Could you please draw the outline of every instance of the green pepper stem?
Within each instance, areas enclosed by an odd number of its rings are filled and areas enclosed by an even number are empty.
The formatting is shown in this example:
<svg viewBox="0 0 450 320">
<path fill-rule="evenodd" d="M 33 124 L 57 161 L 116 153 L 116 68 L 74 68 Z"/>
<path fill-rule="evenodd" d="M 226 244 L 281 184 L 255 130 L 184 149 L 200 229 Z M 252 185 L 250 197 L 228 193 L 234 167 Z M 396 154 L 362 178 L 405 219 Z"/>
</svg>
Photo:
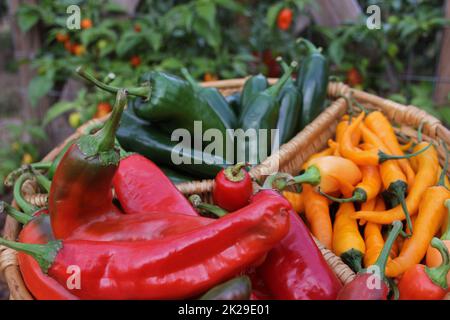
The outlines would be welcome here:
<svg viewBox="0 0 450 320">
<path fill-rule="evenodd" d="M 445 161 L 444 166 L 441 172 L 439 179 L 438 186 L 441 186 L 446 187 L 445 184 L 445 177 L 447 173 L 448 169 L 449 155 L 449 151 L 445 142 L 443 141 L 442 140 L 442 144 L 444 148 L 445 152 Z"/>
<path fill-rule="evenodd" d="M 274 97 L 278 96 L 281 90 L 284 85 L 289 79 L 290 78 L 292 73 L 297 66 L 297 62 L 293 61 L 287 71 L 285 71 L 281 78 L 273 85 L 265 91 L 270 95 Z"/>
<path fill-rule="evenodd" d="M 108 119 L 103 128 L 98 131 L 95 135 L 98 140 L 98 152 L 102 152 L 112 150 L 115 145 L 115 133 L 118 127 L 120 122 L 121 116 L 125 107 L 127 99 L 127 91 L 124 89 L 120 89 L 117 94 L 116 99 L 111 116 Z"/>
<path fill-rule="evenodd" d="M 313 185 L 319 184 L 321 180 L 320 170 L 316 166 L 312 165 L 302 174 L 294 177 L 289 174 L 285 173 L 278 173 L 268 176 L 265 181 L 263 185 L 263 189 L 271 189 L 275 188 L 276 190 L 281 191 L 285 189 L 286 187 L 294 185 L 299 185 L 305 183 Z"/>
<path fill-rule="evenodd" d="M 403 226 L 401 222 L 397 220 L 398 221 L 394 221 L 392 225 L 393 227 L 390 232 L 383 247 L 383 248 L 374 265 L 378 267 L 380 271 L 380 278 L 383 279 L 385 278 L 385 270 L 388 258 L 392 247 L 397 237 Z"/>
<path fill-rule="evenodd" d="M 385 153 L 381 151 L 380 150 L 378 154 L 379 158 L 379 163 L 389 160 L 408 159 L 419 155 L 425 151 L 433 145 L 431 142 L 430 144 L 418 151 L 414 153 L 402 155 L 390 155 Z"/>
<path fill-rule="evenodd" d="M 229 212 L 217 206 L 211 204 L 203 203 L 199 195 L 194 194 L 189 197 L 189 200 L 194 207 L 200 209 L 205 210 L 219 217 L 219 218 L 225 216 Z"/>
<path fill-rule="evenodd" d="M 364 190 L 360 188 L 356 188 L 354 192 L 352 197 L 348 198 L 337 198 L 327 194 L 323 192 L 319 189 L 319 193 L 330 200 L 334 202 L 342 203 L 355 202 L 363 202 L 367 201 L 367 194 Z"/>
<path fill-rule="evenodd" d="M 33 172 L 34 175 L 37 181 L 44 189 L 48 194 L 50 191 L 51 186 L 51 182 L 47 177 L 42 174 L 38 172 Z"/>
<path fill-rule="evenodd" d="M 25 225 L 26 224 L 33 219 L 30 215 L 24 213 L 16 209 L 10 205 L 3 201 L 0 201 L 0 212 L 3 212 L 9 215 L 19 222 Z"/>
<path fill-rule="evenodd" d="M 305 183 L 313 185 L 315 185 L 319 184 L 321 180 L 321 176 L 320 171 L 315 165 L 311 165 L 313 166 L 308 167 L 304 173 L 300 175 L 293 178 L 293 182 L 290 184 L 301 184 Z"/>
<path fill-rule="evenodd" d="M 4 184 L 9 187 L 13 185 L 16 179 L 21 175 L 27 171 L 31 169 L 40 170 L 46 170 L 50 168 L 52 164 L 52 162 L 38 162 L 30 164 L 21 166 L 21 167 L 16 169 L 8 174 L 5 180 Z"/>
<path fill-rule="evenodd" d="M 248 164 L 244 162 L 240 162 L 232 166 L 230 166 L 225 169 L 224 170 L 224 174 L 226 178 L 230 181 L 234 182 L 238 182 L 242 181 L 245 177 L 246 172 L 244 172 L 241 170 L 248 166 Z"/>
<path fill-rule="evenodd" d="M 321 52 L 313 43 L 308 40 L 304 38 L 299 38 L 301 39 L 297 39 L 296 42 L 297 44 L 301 44 L 305 46 L 308 50 L 308 54 L 310 55 L 314 53 L 321 53 Z"/>
<path fill-rule="evenodd" d="M 281 66 L 283 70 L 283 72 L 288 72 L 289 68 L 289 65 L 285 62 L 281 56 L 278 56 L 276 59 L 276 60 Z"/>
<path fill-rule="evenodd" d="M 122 88 L 115 87 L 104 83 L 97 79 L 91 74 L 86 71 L 80 66 L 75 70 L 79 75 L 96 86 L 105 91 L 115 94 Z M 150 88 L 147 86 L 140 87 L 136 87 L 127 89 L 129 95 L 145 98 L 146 100 L 150 98 L 149 93 L 150 95 Z"/>
<path fill-rule="evenodd" d="M 419 143 L 422 142 L 423 134 L 423 129 L 424 125 L 426 122 L 422 120 L 419 125 L 417 134 L 417 138 Z"/>
<path fill-rule="evenodd" d="M 413 232 L 413 228 L 411 219 L 408 208 L 407 207 L 405 199 L 405 195 L 407 188 L 407 186 L 405 182 L 400 180 L 393 183 L 388 187 L 388 191 L 394 195 L 397 199 L 400 204 L 405 215 L 405 216 L 409 230 L 409 237 Z"/>
<path fill-rule="evenodd" d="M 193 88 L 197 89 L 201 88 L 197 82 L 192 76 L 188 70 L 187 68 L 183 68 L 182 67 L 181 72 L 183 76 L 186 80 Z"/>
<path fill-rule="evenodd" d="M 0 237 L 0 244 L 15 250 L 18 251 L 23 252 L 33 257 L 37 261 L 41 268 L 44 273 L 47 273 L 54 261 L 58 252 L 62 247 L 62 242 L 59 240 L 51 241 L 46 244 L 27 244 L 8 240 Z"/>
<path fill-rule="evenodd" d="M 442 258 L 442 262 L 439 266 L 431 268 L 425 266 L 425 270 L 431 281 L 442 288 L 446 290 L 448 289 L 447 280 L 447 275 L 450 270 L 450 254 L 444 242 L 436 237 L 431 240 L 431 246 L 438 250 L 440 253 Z"/>
<path fill-rule="evenodd" d="M 447 208 L 448 212 L 447 224 L 447 228 L 445 232 L 441 235 L 441 240 L 450 240 L 450 199 L 447 199 L 444 203 L 444 204 Z"/>
<path fill-rule="evenodd" d="M 30 173 L 24 173 L 17 179 L 14 185 L 13 194 L 14 199 L 19 207 L 23 210 L 26 214 L 31 215 L 36 211 L 39 209 L 29 203 L 23 198 L 21 188 L 22 190 L 22 186 L 26 180 L 33 178 L 33 175 Z"/>
</svg>

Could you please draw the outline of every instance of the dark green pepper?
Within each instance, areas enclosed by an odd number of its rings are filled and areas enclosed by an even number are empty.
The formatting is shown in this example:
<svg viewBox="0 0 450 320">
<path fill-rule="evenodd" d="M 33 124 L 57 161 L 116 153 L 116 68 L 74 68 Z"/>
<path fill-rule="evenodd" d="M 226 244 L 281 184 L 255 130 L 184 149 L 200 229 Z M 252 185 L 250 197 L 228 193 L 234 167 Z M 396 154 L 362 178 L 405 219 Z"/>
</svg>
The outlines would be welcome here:
<svg viewBox="0 0 450 320">
<path fill-rule="evenodd" d="M 135 111 L 138 116 L 153 123 L 159 123 L 164 131 L 172 133 L 174 129 L 184 128 L 194 135 L 194 121 L 201 121 L 202 130 L 215 129 L 219 130 L 225 137 L 226 133 L 226 129 L 233 129 L 221 118 L 216 109 L 211 108 L 207 100 L 194 90 L 188 82 L 177 77 L 163 72 L 152 71 L 143 75 L 141 79 L 143 83 L 141 87 L 127 88 L 128 96 L 136 96 Z M 77 68 L 78 74 L 103 90 L 113 93 L 117 92 L 119 88 L 108 85 L 101 82 L 81 68 Z"/>
<path fill-rule="evenodd" d="M 182 68 L 181 71 L 183 75 L 186 80 L 199 95 L 207 101 L 211 109 L 215 110 L 217 114 L 221 119 L 224 124 L 229 128 L 235 128 L 237 124 L 237 120 L 236 116 L 228 103 L 224 97 L 217 88 L 211 87 L 203 87 L 199 85 L 191 75 L 186 68 Z"/>
<path fill-rule="evenodd" d="M 254 96 L 244 110 L 239 119 L 240 128 L 245 132 L 250 129 L 255 130 L 254 142 L 251 137 L 248 142 L 242 143 L 237 142 L 237 155 L 242 158 L 237 160 L 240 162 L 250 162 L 250 164 L 257 164 L 253 162 L 255 161 L 259 163 L 264 160 L 260 154 L 263 142 L 260 138 L 260 134 L 265 134 L 259 130 L 263 129 L 267 130 L 266 135 L 267 140 L 265 142 L 267 156 L 270 152 L 272 139 L 272 134 L 271 130 L 276 128 L 279 113 L 280 105 L 278 100 L 278 96 L 284 85 L 291 77 L 291 75 L 297 63 L 293 63 L 286 73 L 272 86 Z M 251 145 L 258 147 L 252 149 Z"/>
<path fill-rule="evenodd" d="M 236 278 L 235 278 L 216 286 L 200 297 L 199 300 L 249 300 L 251 293 L 251 282 L 249 276 L 241 276 Z"/>
<path fill-rule="evenodd" d="M 176 184 L 193 181 L 194 180 L 196 180 L 197 179 L 183 173 L 177 171 L 173 169 L 162 166 L 158 166 L 170 180 L 175 184 Z"/>
<path fill-rule="evenodd" d="M 300 39 L 299 42 L 304 44 L 308 50 L 308 54 L 301 64 L 296 82 L 297 87 L 302 95 L 302 109 L 299 128 L 301 130 L 314 120 L 323 110 L 327 92 L 329 73 L 329 65 L 327 60 L 321 53 L 312 43 L 305 39 Z"/>
<path fill-rule="evenodd" d="M 240 105 L 239 111 L 236 113 L 239 115 L 246 109 L 253 97 L 254 97 L 261 92 L 267 89 L 269 85 L 267 78 L 263 74 L 258 74 L 252 76 L 247 79 L 241 92 Z"/>
<path fill-rule="evenodd" d="M 285 84 L 282 89 L 280 95 L 280 108 L 278 120 L 277 124 L 279 144 L 280 145 L 290 140 L 299 130 L 299 121 L 301 113 L 301 94 L 295 85 L 295 84 L 291 77 Z M 281 64 L 285 72 L 287 72 L 289 67 L 285 62 L 281 60 Z"/>
<path fill-rule="evenodd" d="M 120 126 L 116 135 L 120 144 L 125 150 L 139 153 L 150 159 L 159 165 L 169 166 L 176 169 L 181 172 L 187 173 L 199 178 L 213 178 L 222 169 L 226 167 L 224 158 L 216 156 L 212 156 L 197 150 L 191 150 L 181 149 L 180 152 L 174 152 L 181 156 L 191 163 L 186 163 L 174 164 L 172 160 L 172 151 L 179 145 L 176 141 L 171 141 L 170 135 L 163 132 L 154 124 L 139 118 L 135 113 L 135 108 L 131 100 L 128 107 L 123 113 Z M 211 157 L 213 164 L 208 164 L 204 162 L 206 157 Z"/>
<path fill-rule="evenodd" d="M 225 99 L 230 107 L 237 116 L 239 115 L 240 110 L 241 106 L 240 104 L 241 96 L 241 92 L 237 91 L 238 92 L 233 92 L 233 93 L 225 97 Z"/>
</svg>

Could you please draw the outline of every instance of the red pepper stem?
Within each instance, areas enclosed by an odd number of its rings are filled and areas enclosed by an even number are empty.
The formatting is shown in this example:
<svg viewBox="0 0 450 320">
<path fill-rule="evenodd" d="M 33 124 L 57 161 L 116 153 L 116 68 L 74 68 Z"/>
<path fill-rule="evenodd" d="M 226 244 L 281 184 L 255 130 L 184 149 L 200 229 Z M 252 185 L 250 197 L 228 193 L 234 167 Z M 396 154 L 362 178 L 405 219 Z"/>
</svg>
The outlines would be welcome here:
<svg viewBox="0 0 450 320">
<path fill-rule="evenodd" d="M 206 211 L 215 215 L 219 217 L 222 217 L 229 213 L 225 210 L 217 206 L 211 204 L 203 203 L 199 195 L 194 194 L 189 197 L 189 200 L 194 207 L 199 209 L 206 210 Z"/>
<path fill-rule="evenodd" d="M 445 184 L 445 177 L 447 173 L 448 169 L 449 156 L 449 152 L 448 148 L 446 144 L 443 140 L 441 140 L 441 144 L 442 144 L 445 151 L 445 163 L 440 175 L 438 184 L 436 185 L 446 187 Z"/>
<path fill-rule="evenodd" d="M 431 242 L 431 246 L 438 250 L 440 253 L 442 258 L 442 262 L 439 266 L 431 268 L 425 266 L 425 271 L 429 277 L 432 282 L 437 285 L 446 290 L 448 289 L 447 280 L 447 275 L 450 270 L 450 255 L 448 250 L 445 244 L 440 239 L 435 237 Z"/>
<path fill-rule="evenodd" d="M 33 219 L 30 215 L 24 213 L 16 209 L 10 205 L 3 201 L 0 201 L 0 213 L 3 212 L 9 215 L 19 222 L 19 223 L 26 224 Z"/>
<path fill-rule="evenodd" d="M 31 173 L 26 173 L 22 175 L 15 181 L 13 192 L 14 199 L 19 207 L 23 210 L 26 214 L 31 215 L 36 211 L 39 209 L 29 203 L 23 198 L 21 189 L 24 182 L 34 177 Z"/>
<path fill-rule="evenodd" d="M 62 241 L 58 240 L 54 241 L 51 241 L 46 244 L 27 244 L 8 240 L 0 237 L 0 244 L 10 248 L 27 254 L 33 257 L 37 261 L 41 268 L 44 273 L 47 273 L 54 261 L 58 252 L 62 247 Z"/>
<path fill-rule="evenodd" d="M 441 240 L 450 240 L 450 199 L 447 199 L 444 203 L 448 210 L 447 227 L 446 231 L 441 235 Z"/>
<path fill-rule="evenodd" d="M 197 88 L 195 89 L 201 88 L 194 78 L 192 76 L 188 70 L 187 68 L 183 68 L 182 67 L 181 72 L 183 76 L 186 80 L 192 87 Z"/>
<path fill-rule="evenodd" d="M 419 155 L 425 151 L 433 145 L 431 142 L 430 144 L 418 151 L 414 153 L 402 155 L 400 156 L 394 155 L 390 155 L 385 153 L 381 151 L 380 150 L 378 154 L 379 158 L 379 163 L 381 163 L 388 160 L 407 159 L 414 157 Z"/>
<path fill-rule="evenodd" d="M 117 94 L 120 88 L 109 85 L 104 83 L 97 79 L 91 74 L 87 72 L 80 66 L 75 70 L 79 75 L 96 86 L 105 91 L 115 94 Z M 141 86 L 143 87 L 128 88 L 127 90 L 129 95 L 145 98 L 146 100 L 150 98 L 150 93 L 151 91 L 149 86 Z"/>
<path fill-rule="evenodd" d="M 367 194 L 365 190 L 360 188 L 356 188 L 354 192 L 352 197 L 346 198 L 337 198 L 327 194 L 323 192 L 319 189 L 319 193 L 330 200 L 334 202 L 342 203 L 355 202 L 363 202 L 367 201 Z"/>
<path fill-rule="evenodd" d="M 243 162 L 240 162 L 233 166 L 230 166 L 225 169 L 224 170 L 224 174 L 226 178 L 230 181 L 234 182 L 238 182 L 242 181 L 245 177 L 246 172 L 241 170 L 249 165 Z"/>
<path fill-rule="evenodd" d="M 381 280 L 385 278 L 385 270 L 387 262 L 391 249 L 403 226 L 401 222 L 397 220 L 398 221 L 394 221 L 392 225 L 393 227 L 390 232 L 387 238 L 382 250 L 375 263 L 374 266 L 376 266 L 379 268 Z"/>
<path fill-rule="evenodd" d="M 270 95 L 274 97 L 278 96 L 278 95 L 283 87 L 289 78 L 290 80 L 291 75 L 296 67 L 298 66 L 297 62 L 293 61 L 288 69 L 284 73 L 280 79 L 273 85 L 265 91 Z"/>
<path fill-rule="evenodd" d="M 98 151 L 101 152 L 108 151 L 114 148 L 115 142 L 115 133 L 119 125 L 122 113 L 125 107 L 127 99 L 127 91 L 123 89 L 118 91 L 112 113 L 102 129 L 101 129 L 95 134 L 98 139 Z"/>
</svg>

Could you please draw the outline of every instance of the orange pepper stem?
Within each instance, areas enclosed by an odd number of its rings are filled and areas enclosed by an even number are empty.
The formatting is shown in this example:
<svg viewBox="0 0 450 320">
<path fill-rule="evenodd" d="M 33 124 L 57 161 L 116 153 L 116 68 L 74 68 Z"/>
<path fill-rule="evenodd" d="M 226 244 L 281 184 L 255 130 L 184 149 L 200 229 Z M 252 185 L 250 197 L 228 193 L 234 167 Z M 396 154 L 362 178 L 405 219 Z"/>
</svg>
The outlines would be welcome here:
<svg viewBox="0 0 450 320">
<path fill-rule="evenodd" d="M 402 155 L 403 156 L 390 155 L 385 153 L 381 151 L 380 150 L 378 154 L 379 158 L 379 163 L 389 160 L 408 159 L 419 155 L 425 151 L 432 146 L 432 143 L 430 143 L 430 144 L 418 151 L 414 153 Z"/>
<path fill-rule="evenodd" d="M 121 89 L 104 83 L 97 79 L 91 74 L 89 73 L 80 66 L 75 70 L 79 75 L 96 86 L 105 91 L 115 94 Z M 127 89 L 129 95 L 145 98 L 143 99 L 147 100 L 150 98 L 151 92 L 151 88 L 149 85 L 145 85 L 145 86 L 130 88 Z"/>
<path fill-rule="evenodd" d="M 374 266 L 378 266 L 381 278 L 382 279 L 386 278 L 385 277 L 385 271 L 388 258 L 392 247 L 401 230 L 403 226 L 403 224 L 399 221 L 397 220 L 393 222 L 392 226 L 393 226 L 387 238 L 382 250 L 375 263 Z"/>
<path fill-rule="evenodd" d="M 441 236 L 441 240 L 450 240 L 450 199 L 449 199 L 445 201 L 444 204 L 447 207 L 448 211 L 448 222 L 447 229 Z"/>
<path fill-rule="evenodd" d="M 438 250 L 442 257 L 442 262 L 439 266 L 431 268 L 425 266 L 425 271 L 429 277 L 432 282 L 437 285 L 446 290 L 448 289 L 447 282 L 447 275 L 450 270 L 450 257 L 449 252 L 445 244 L 439 239 L 435 237 L 431 242 L 431 246 Z"/>
<path fill-rule="evenodd" d="M 425 121 L 421 121 L 418 128 L 417 137 L 419 143 L 422 142 L 423 134 L 422 136 L 423 131 L 423 127 L 425 123 Z"/>
<path fill-rule="evenodd" d="M 352 249 L 349 250 L 340 255 L 340 257 L 351 269 L 357 273 L 361 271 L 362 270 L 362 266 L 363 254 L 358 250 L 352 248 Z"/>
<path fill-rule="evenodd" d="M 323 192 L 319 189 L 319 193 L 330 200 L 334 202 L 342 203 L 355 202 L 366 202 L 367 200 L 367 195 L 366 191 L 361 188 L 356 188 L 354 191 L 353 196 L 349 198 L 337 198 L 327 194 Z"/>
<path fill-rule="evenodd" d="M 202 202 L 202 201 L 199 195 L 195 194 L 189 197 L 189 200 L 194 207 L 200 209 L 204 210 L 217 216 L 220 218 L 229 213 L 225 210 L 215 205 L 210 204 Z"/>
<path fill-rule="evenodd" d="M 409 211 L 406 204 L 405 195 L 407 188 L 407 184 L 403 181 L 399 180 L 394 182 L 389 185 L 388 191 L 394 195 L 396 197 L 400 204 L 404 212 L 408 227 L 410 231 L 410 233 L 408 237 L 412 234 L 413 230 L 412 222 L 411 219 Z"/>
<path fill-rule="evenodd" d="M 367 115 L 368 113 L 369 115 L 370 111 L 355 99 L 352 97 L 351 99 L 354 104 L 363 112 Z"/>
<path fill-rule="evenodd" d="M 51 241 L 46 244 L 27 244 L 8 240 L 0 237 L 0 244 L 15 250 L 18 251 L 23 252 L 33 257 L 37 261 L 41 268 L 44 273 L 47 273 L 54 261 L 58 252 L 62 247 L 62 241 L 58 240 L 54 241 Z"/>
<path fill-rule="evenodd" d="M 19 223 L 26 224 L 33 219 L 30 215 L 24 213 L 16 209 L 10 205 L 3 201 L 0 201 L 0 213 L 4 212 L 5 213 L 9 215 L 19 222 Z"/>
<path fill-rule="evenodd" d="M 445 142 L 442 141 L 442 144 L 444 148 L 445 152 L 445 163 L 440 175 L 438 184 L 439 186 L 443 186 L 445 189 L 445 177 L 447 173 L 448 169 L 449 155 L 449 151 Z"/>
<path fill-rule="evenodd" d="M 312 165 L 302 174 L 293 178 L 293 184 L 298 184 L 307 183 L 312 185 L 316 185 L 320 183 L 321 179 L 321 176 L 320 171 L 316 166 Z"/>
<path fill-rule="evenodd" d="M 304 173 L 295 177 L 285 173 L 279 173 L 269 176 L 265 181 L 263 185 L 263 189 L 271 189 L 273 188 L 279 191 L 283 191 L 286 187 L 294 185 L 299 185 L 305 183 L 313 185 L 319 184 L 321 180 L 320 170 L 316 166 L 312 165 L 312 166 L 308 167 Z"/>
</svg>

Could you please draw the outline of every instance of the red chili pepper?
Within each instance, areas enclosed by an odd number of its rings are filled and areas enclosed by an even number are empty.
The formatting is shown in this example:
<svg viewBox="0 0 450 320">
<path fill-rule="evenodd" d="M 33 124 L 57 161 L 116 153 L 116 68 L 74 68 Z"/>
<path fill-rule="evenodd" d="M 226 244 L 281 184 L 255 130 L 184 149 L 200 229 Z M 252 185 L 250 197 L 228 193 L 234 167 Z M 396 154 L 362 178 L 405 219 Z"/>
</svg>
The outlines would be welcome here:
<svg viewBox="0 0 450 320">
<path fill-rule="evenodd" d="M 288 209 L 282 197 L 268 194 L 239 211 L 214 221 L 210 224 L 182 234 L 168 237 L 162 240 L 132 241 L 114 241 L 108 242 L 77 240 L 58 240 L 42 245 L 18 243 L 0 238 L 0 244 L 32 255 L 39 263 L 43 271 L 64 286 L 68 278 L 67 267 L 75 265 L 81 270 L 80 289 L 69 290 L 80 298 L 95 299 L 177 299 L 193 297 L 243 271 L 257 261 L 281 239 L 286 235 L 289 227 Z"/>
<path fill-rule="evenodd" d="M 111 112 L 112 110 L 112 106 L 107 102 L 101 102 L 97 104 L 97 109 L 95 114 L 93 118 L 101 118 L 105 116 Z"/>
<path fill-rule="evenodd" d="M 158 211 L 182 213 L 189 215 L 198 216 L 196 211 L 189 202 L 174 185 L 170 180 L 153 162 L 138 154 L 131 154 L 120 161 L 118 169 L 113 180 L 113 184 L 116 195 L 125 213 L 134 213 Z"/>
<path fill-rule="evenodd" d="M 394 221 L 393 227 L 375 264 L 370 267 L 359 272 L 355 278 L 350 283 L 346 284 L 340 292 L 337 298 L 339 300 L 387 300 L 389 291 L 389 287 L 386 281 L 385 274 L 386 265 L 392 246 L 403 227 L 402 223 L 399 221 Z"/>
<path fill-rule="evenodd" d="M 133 67 L 138 67 L 141 63 L 141 58 L 139 56 L 135 55 L 130 58 L 130 63 L 132 66 Z"/>
<path fill-rule="evenodd" d="M 215 178 L 215 186 L 213 192 L 214 203 L 220 207 L 230 211 L 234 211 L 247 205 L 253 192 L 252 180 L 248 172 L 244 169 L 246 165 L 245 163 L 239 163 L 234 166 L 227 167 L 227 168 L 220 171 Z"/>
<path fill-rule="evenodd" d="M 282 30 L 288 30 L 291 25 L 293 18 L 293 14 L 292 10 L 288 8 L 285 8 L 281 10 L 280 11 L 277 18 L 277 24 L 279 29 Z"/>
<path fill-rule="evenodd" d="M 57 168 L 53 180 L 49 194 L 49 209 L 53 231 L 56 239 L 65 238 L 71 234 L 75 229 L 91 220 L 100 216 L 122 214 L 112 203 L 112 180 L 117 169 L 119 160 L 119 152 L 115 148 L 115 132 L 118 126 L 120 118 L 126 103 L 126 90 L 120 90 L 117 95 L 115 106 L 112 114 L 103 127 L 93 135 L 87 135 L 83 136 L 67 150 Z"/>
<path fill-rule="evenodd" d="M 359 85 L 363 83 L 363 79 L 360 73 L 356 68 L 352 67 L 351 69 L 347 71 L 346 79 L 347 83 L 351 86 L 355 86 Z"/>
<path fill-rule="evenodd" d="M 450 261 L 449 252 L 443 241 L 434 237 L 430 244 L 439 251 L 442 257 L 442 264 L 437 267 L 430 268 L 421 264 L 417 264 L 405 272 L 398 283 L 399 295 L 399 300 L 442 300 L 448 292 L 447 279 L 447 275 L 450 270 Z"/>
<path fill-rule="evenodd" d="M 140 24 L 136 23 L 134 26 L 134 31 L 139 33 L 139 31 L 140 33 L 142 29 L 140 25 Z"/>
<path fill-rule="evenodd" d="M 264 263 L 258 268 L 258 272 L 268 287 L 274 298 L 278 299 L 301 300 L 334 300 L 342 286 L 339 280 L 327 264 L 311 236 L 309 231 L 303 222 L 291 207 L 290 212 L 290 230 L 286 237 L 281 240 L 269 253 Z M 251 200 L 254 201 L 259 197 L 263 196 L 265 192 L 276 192 L 269 190 L 264 190 L 255 195 Z"/>
</svg>

